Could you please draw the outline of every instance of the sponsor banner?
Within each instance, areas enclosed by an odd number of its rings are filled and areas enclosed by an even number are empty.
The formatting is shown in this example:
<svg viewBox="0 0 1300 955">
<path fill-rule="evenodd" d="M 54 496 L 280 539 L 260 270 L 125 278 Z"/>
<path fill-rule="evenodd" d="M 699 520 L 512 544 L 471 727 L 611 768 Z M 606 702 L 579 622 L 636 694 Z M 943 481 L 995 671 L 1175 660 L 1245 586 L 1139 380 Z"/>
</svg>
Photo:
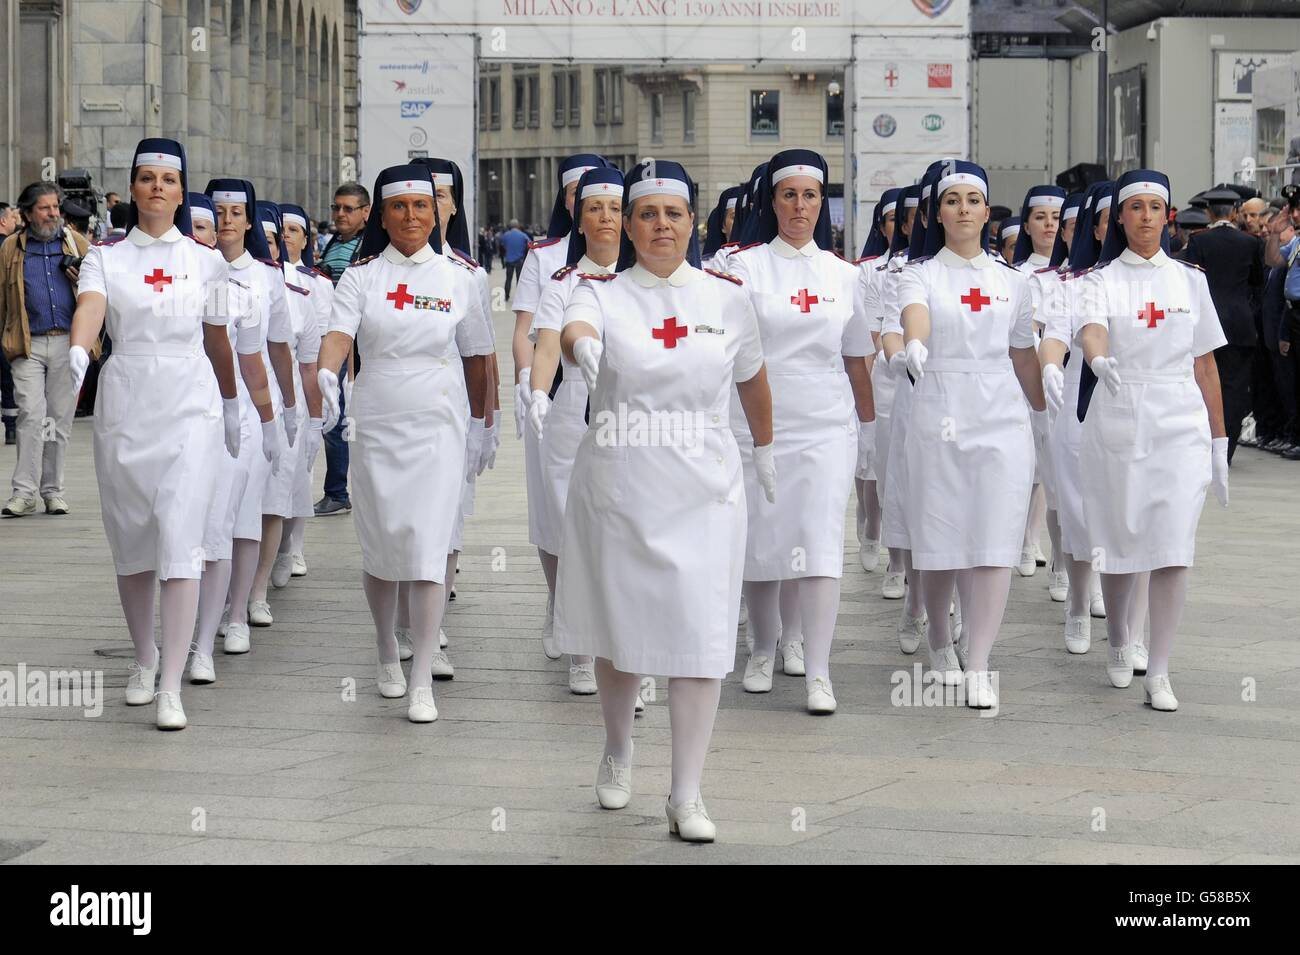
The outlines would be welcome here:
<svg viewBox="0 0 1300 955">
<path fill-rule="evenodd" d="M 963 155 L 966 136 L 967 112 L 964 104 L 945 100 L 915 103 L 862 98 L 858 100 L 856 118 L 859 149 L 869 153 L 880 152 L 924 153 L 935 155 Z"/>
<path fill-rule="evenodd" d="M 961 43 L 954 44 L 943 40 L 917 41 L 925 49 L 934 48 L 929 55 L 917 57 L 915 49 L 904 55 L 888 52 L 870 54 L 856 65 L 858 96 L 875 98 L 892 97 L 910 99 L 920 97 L 965 100 L 968 81 L 967 51 Z"/>
<path fill-rule="evenodd" d="M 1288 52 L 1218 52 L 1216 56 L 1217 72 L 1217 100 L 1237 100 L 1248 101 L 1252 98 L 1254 74 L 1261 70 L 1290 64 L 1292 54 Z"/>
<path fill-rule="evenodd" d="M 465 176 L 465 202 L 472 236 L 477 228 L 472 214 L 475 192 L 475 91 L 474 36 L 364 34 L 360 36 L 359 72 L 362 107 L 359 111 L 359 178 L 368 188 L 382 168 L 432 155 L 457 162 Z"/>
<path fill-rule="evenodd" d="M 1254 159 L 1253 110 L 1250 102 L 1220 102 L 1215 105 L 1214 182 L 1247 181 L 1242 177 L 1253 172 Z"/>
</svg>

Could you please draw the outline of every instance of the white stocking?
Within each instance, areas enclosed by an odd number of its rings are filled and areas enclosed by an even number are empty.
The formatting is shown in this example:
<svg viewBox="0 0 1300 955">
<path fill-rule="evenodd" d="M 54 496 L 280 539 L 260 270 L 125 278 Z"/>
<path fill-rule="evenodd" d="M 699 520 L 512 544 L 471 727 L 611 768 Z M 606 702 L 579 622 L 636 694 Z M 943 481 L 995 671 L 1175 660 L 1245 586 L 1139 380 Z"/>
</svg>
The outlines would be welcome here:
<svg viewBox="0 0 1300 955">
<path fill-rule="evenodd" d="M 438 634 L 446 603 L 446 589 L 444 585 L 424 580 L 409 581 L 409 610 L 411 622 L 411 641 L 414 653 L 411 663 L 409 686 L 413 688 L 432 686 L 431 657 L 439 648 Z"/>
<path fill-rule="evenodd" d="M 363 572 L 362 581 L 363 588 L 376 630 L 376 640 L 379 662 L 385 664 L 395 664 L 399 662 L 399 654 L 394 632 L 398 599 L 398 582 L 384 580 Z"/>
<path fill-rule="evenodd" d="M 132 575 L 117 577 L 119 595 L 130 636 L 134 645 L 136 662 L 143 667 L 152 667 L 158 662 L 158 651 L 154 636 L 154 614 L 155 576 L 152 570 Z"/>
<path fill-rule="evenodd" d="M 200 584 L 197 616 L 198 620 L 196 643 L 199 653 L 209 656 L 213 654 L 216 634 L 225 606 L 230 583 L 232 562 L 230 559 L 206 562 Z"/>
<path fill-rule="evenodd" d="M 1092 582 L 1092 566 L 1088 560 L 1077 560 L 1071 555 L 1065 566 L 1069 582 L 1067 602 L 1067 615 L 1076 617 L 1089 615 Z"/>
<path fill-rule="evenodd" d="M 1046 504 L 1044 488 L 1040 483 L 1033 486 L 1025 529 L 1023 546 L 1026 550 L 1032 547 L 1038 542 L 1045 517 Z"/>
<path fill-rule="evenodd" d="M 1101 575 L 1101 587 L 1107 611 L 1107 626 L 1108 642 L 1111 647 L 1124 647 L 1129 641 L 1129 625 L 1131 606 L 1137 575 L 1132 573 L 1120 574 L 1103 573 Z"/>
<path fill-rule="evenodd" d="M 882 512 L 878 496 L 878 486 L 875 480 L 862 482 L 865 487 L 861 497 L 865 505 L 865 531 L 866 539 L 878 542 L 881 534 Z"/>
<path fill-rule="evenodd" d="M 905 595 L 906 613 L 912 617 L 919 617 L 923 611 L 924 603 L 924 586 L 923 573 L 912 566 L 912 552 L 908 549 L 903 551 L 903 560 L 906 573 L 907 590 Z"/>
<path fill-rule="evenodd" d="M 801 611 L 800 580 L 795 579 L 780 581 L 779 596 L 780 619 L 781 624 L 779 645 L 783 645 L 802 642 L 804 638 L 804 627 Z"/>
<path fill-rule="evenodd" d="M 929 618 L 928 634 L 927 638 L 930 648 L 938 650 L 952 642 L 949 608 L 952 600 L 957 576 L 957 570 L 925 571 L 925 608 Z M 969 626 L 969 620 L 963 617 L 963 629 Z M 963 615 L 966 607 L 963 603 Z"/>
<path fill-rule="evenodd" d="M 908 552 L 901 548 L 888 547 L 888 553 L 889 557 L 887 569 L 889 573 L 897 573 L 906 571 L 906 563 L 904 555 Z"/>
<path fill-rule="evenodd" d="M 263 533 L 259 549 L 259 558 L 252 584 L 251 599 L 266 602 L 272 567 L 279 551 L 283 535 L 284 523 L 283 518 L 273 515 L 263 515 L 262 522 Z"/>
<path fill-rule="evenodd" d="M 1141 572 L 1135 575 L 1135 580 L 1129 615 L 1129 639 L 1136 643 L 1143 643 L 1147 617 L 1151 572 Z"/>
<path fill-rule="evenodd" d="M 1010 588 L 1011 568 L 982 566 L 970 569 L 970 604 L 963 603 L 963 639 L 968 645 L 968 668 L 973 671 L 984 671 L 988 669 L 989 657 L 1004 616 Z"/>
<path fill-rule="evenodd" d="M 160 582 L 160 615 L 162 635 L 162 666 L 160 670 L 158 690 L 168 692 L 180 692 L 181 681 L 194 633 L 200 590 L 200 580 L 192 578 L 177 578 Z"/>
<path fill-rule="evenodd" d="M 632 732 L 634 723 L 636 698 L 640 687 L 640 675 L 617 670 L 607 658 L 595 657 L 595 674 L 606 733 L 606 741 L 603 756 L 612 756 L 617 763 L 630 764 L 632 755 Z"/>
<path fill-rule="evenodd" d="M 753 637 L 754 648 L 752 653 L 754 657 L 764 656 L 774 658 L 781 627 L 780 600 L 781 581 L 745 581 L 742 588 L 748 613 L 748 628 Z"/>
<path fill-rule="evenodd" d="M 670 678 L 669 683 L 669 709 L 672 743 L 672 779 L 670 797 L 672 804 L 679 807 L 699 797 L 703 770 L 720 698 L 721 679 L 705 678 Z"/>
<path fill-rule="evenodd" d="M 399 581 L 397 585 L 397 593 L 394 618 L 394 627 L 407 630 L 411 628 L 410 606 L 409 602 L 410 586 L 410 581 Z"/>
<path fill-rule="evenodd" d="M 232 565 L 230 589 L 230 621 L 234 623 L 247 624 L 247 608 L 254 577 L 258 567 L 260 551 L 260 543 L 255 540 L 234 538 L 232 549 Z"/>
<path fill-rule="evenodd" d="M 806 681 L 810 681 L 819 676 L 829 681 L 829 661 L 839 606 L 840 578 L 826 577 L 810 577 L 790 582 L 796 584 L 805 644 L 805 661 Z"/>
<path fill-rule="evenodd" d="M 304 551 L 305 523 L 306 518 L 299 517 L 288 520 L 289 553 L 302 555 Z"/>
<path fill-rule="evenodd" d="M 1147 676 L 1167 675 L 1172 647 L 1184 609 L 1189 575 L 1186 566 L 1172 566 L 1150 571 L 1149 599 L 1151 624 Z"/>
<path fill-rule="evenodd" d="M 1046 524 L 1049 536 L 1051 547 L 1050 563 L 1049 570 L 1058 571 L 1062 569 L 1063 555 L 1061 540 L 1061 530 L 1059 522 L 1058 512 L 1054 509 L 1047 509 L 1046 514 Z"/>
</svg>

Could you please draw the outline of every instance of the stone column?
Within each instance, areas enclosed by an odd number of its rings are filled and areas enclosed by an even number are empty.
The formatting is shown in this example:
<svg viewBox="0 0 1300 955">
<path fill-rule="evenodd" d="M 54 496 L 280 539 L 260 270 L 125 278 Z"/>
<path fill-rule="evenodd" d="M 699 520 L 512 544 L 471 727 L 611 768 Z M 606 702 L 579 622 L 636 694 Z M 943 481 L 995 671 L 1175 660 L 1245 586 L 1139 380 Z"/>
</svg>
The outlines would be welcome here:
<svg viewBox="0 0 1300 955">
<path fill-rule="evenodd" d="M 209 179 L 216 175 L 216 166 L 209 151 L 211 105 L 210 38 L 208 34 L 207 7 L 205 0 L 188 0 L 188 30 L 184 40 L 188 50 L 188 95 L 187 110 L 188 132 L 186 139 L 190 184 L 196 191 L 202 190 Z"/>
</svg>

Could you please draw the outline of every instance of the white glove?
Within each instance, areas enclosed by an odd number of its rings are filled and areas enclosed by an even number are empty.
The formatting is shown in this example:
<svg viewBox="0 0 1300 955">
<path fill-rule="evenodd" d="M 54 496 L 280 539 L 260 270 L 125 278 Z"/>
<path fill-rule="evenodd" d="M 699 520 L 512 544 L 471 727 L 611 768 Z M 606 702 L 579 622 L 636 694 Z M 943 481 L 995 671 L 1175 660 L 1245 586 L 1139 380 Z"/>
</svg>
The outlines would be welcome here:
<svg viewBox="0 0 1300 955">
<path fill-rule="evenodd" d="M 1118 371 L 1118 361 L 1112 357 L 1099 355 L 1090 362 L 1090 367 L 1097 379 L 1105 384 L 1113 396 L 1117 395 L 1122 381 Z"/>
<path fill-rule="evenodd" d="M 858 447 L 856 471 L 857 476 L 864 479 L 872 467 L 875 450 L 875 439 L 876 421 L 874 420 L 868 422 L 858 421 Z"/>
<path fill-rule="evenodd" d="M 323 418 L 309 418 L 305 438 L 306 445 L 304 451 L 308 469 L 312 467 L 321 446 L 323 438 Z"/>
<path fill-rule="evenodd" d="M 283 450 L 280 442 L 279 431 L 276 427 L 276 422 L 274 417 L 269 421 L 261 423 L 263 441 L 262 444 L 264 457 L 271 463 L 271 471 L 272 475 L 278 475 Z"/>
<path fill-rule="evenodd" d="M 486 435 L 483 418 L 470 418 L 467 436 L 465 474 L 466 482 L 482 473 L 483 467 L 483 455 L 482 450 Z"/>
<path fill-rule="evenodd" d="M 919 339 L 914 339 L 906 343 L 905 352 L 906 369 L 911 375 L 914 381 L 918 381 L 924 376 L 924 365 L 928 358 L 928 349 Z"/>
<path fill-rule="evenodd" d="M 1228 437 L 1212 438 L 1212 484 L 1215 495 L 1221 505 L 1226 508 L 1229 503 L 1229 467 L 1227 455 L 1228 449 Z"/>
<path fill-rule="evenodd" d="M 241 414 L 239 397 L 226 399 L 222 398 L 225 447 L 232 458 L 238 458 L 241 441 Z"/>
<path fill-rule="evenodd" d="M 1049 424 L 1048 414 L 1045 410 L 1041 412 L 1030 410 L 1031 429 L 1036 453 L 1041 453 L 1043 447 L 1046 442 Z"/>
<path fill-rule="evenodd" d="M 499 414 L 494 413 L 493 424 L 489 427 L 485 428 L 481 454 L 483 467 L 487 469 L 494 469 L 496 454 L 500 445 L 499 428 Z"/>
<path fill-rule="evenodd" d="M 79 394 L 91 359 L 86 349 L 78 345 L 72 345 L 69 350 L 69 362 L 74 394 Z"/>
<path fill-rule="evenodd" d="M 552 403 L 546 392 L 538 390 L 532 392 L 528 413 L 528 424 L 539 442 L 542 437 L 544 420 L 549 412 Z"/>
<path fill-rule="evenodd" d="M 603 354 L 603 345 L 601 341 L 593 337 L 581 337 L 573 345 L 574 356 L 581 369 L 589 392 L 594 393 L 595 388 L 598 377 L 600 360 Z"/>
<path fill-rule="evenodd" d="M 515 402 L 514 411 L 516 427 L 516 439 L 522 439 L 524 422 L 529 408 L 531 393 L 531 368 L 526 368 L 520 371 L 519 379 L 515 387 Z"/>
<path fill-rule="evenodd" d="M 763 490 L 768 503 L 775 503 L 775 492 L 776 472 L 774 462 L 774 444 L 770 443 L 767 445 L 753 448 L 753 460 L 757 479 L 760 486 Z"/>
<path fill-rule="evenodd" d="M 1059 413 L 1063 402 L 1064 382 L 1064 376 L 1061 367 L 1053 363 L 1049 363 L 1042 369 L 1042 381 L 1046 402 L 1053 415 Z"/>
<path fill-rule="evenodd" d="M 348 410 L 351 406 L 354 382 L 353 378 L 348 375 L 345 370 L 341 385 L 343 400 L 343 408 Z"/>
<path fill-rule="evenodd" d="M 887 362 L 886 366 L 888 373 L 895 378 L 900 380 L 905 378 L 907 373 L 906 356 L 903 351 L 896 352 Z"/>
<path fill-rule="evenodd" d="M 294 445 L 299 426 L 297 405 L 284 408 L 283 413 L 283 420 L 288 446 L 292 448 Z"/>
<path fill-rule="evenodd" d="M 323 368 L 318 370 L 318 382 L 322 398 L 323 414 L 323 420 L 322 427 L 324 432 L 332 431 L 338 422 L 340 414 L 339 391 L 339 383 L 337 375 L 331 370 Z"/>
</svg>

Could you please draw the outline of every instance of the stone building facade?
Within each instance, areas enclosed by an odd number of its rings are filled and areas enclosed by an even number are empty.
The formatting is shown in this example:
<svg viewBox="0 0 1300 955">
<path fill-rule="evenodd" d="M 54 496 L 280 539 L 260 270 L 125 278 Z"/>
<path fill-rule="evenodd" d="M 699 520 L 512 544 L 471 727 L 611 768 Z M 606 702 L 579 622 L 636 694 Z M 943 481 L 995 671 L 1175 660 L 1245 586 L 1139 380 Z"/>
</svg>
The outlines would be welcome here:
<svg viewBox="0 0 1300 955">
<path fill-rule="evenodd" d="M 356 0 L 0 0 L 0 198 L 12 199 L 23 184 L 47 175 L 50 156 L 56 173 L 75 166 L 89 170 L 98 190 L 125 193 L 133 145 L 147 135 L 180 139 L 187 146 L 191 189 L 200 190 L 213 175 L 240 175 L 253 180 L 260 196 L 303 205 L 315 216 L 325 217 L 332 192 L 356 151 Z"/>
</svg>

